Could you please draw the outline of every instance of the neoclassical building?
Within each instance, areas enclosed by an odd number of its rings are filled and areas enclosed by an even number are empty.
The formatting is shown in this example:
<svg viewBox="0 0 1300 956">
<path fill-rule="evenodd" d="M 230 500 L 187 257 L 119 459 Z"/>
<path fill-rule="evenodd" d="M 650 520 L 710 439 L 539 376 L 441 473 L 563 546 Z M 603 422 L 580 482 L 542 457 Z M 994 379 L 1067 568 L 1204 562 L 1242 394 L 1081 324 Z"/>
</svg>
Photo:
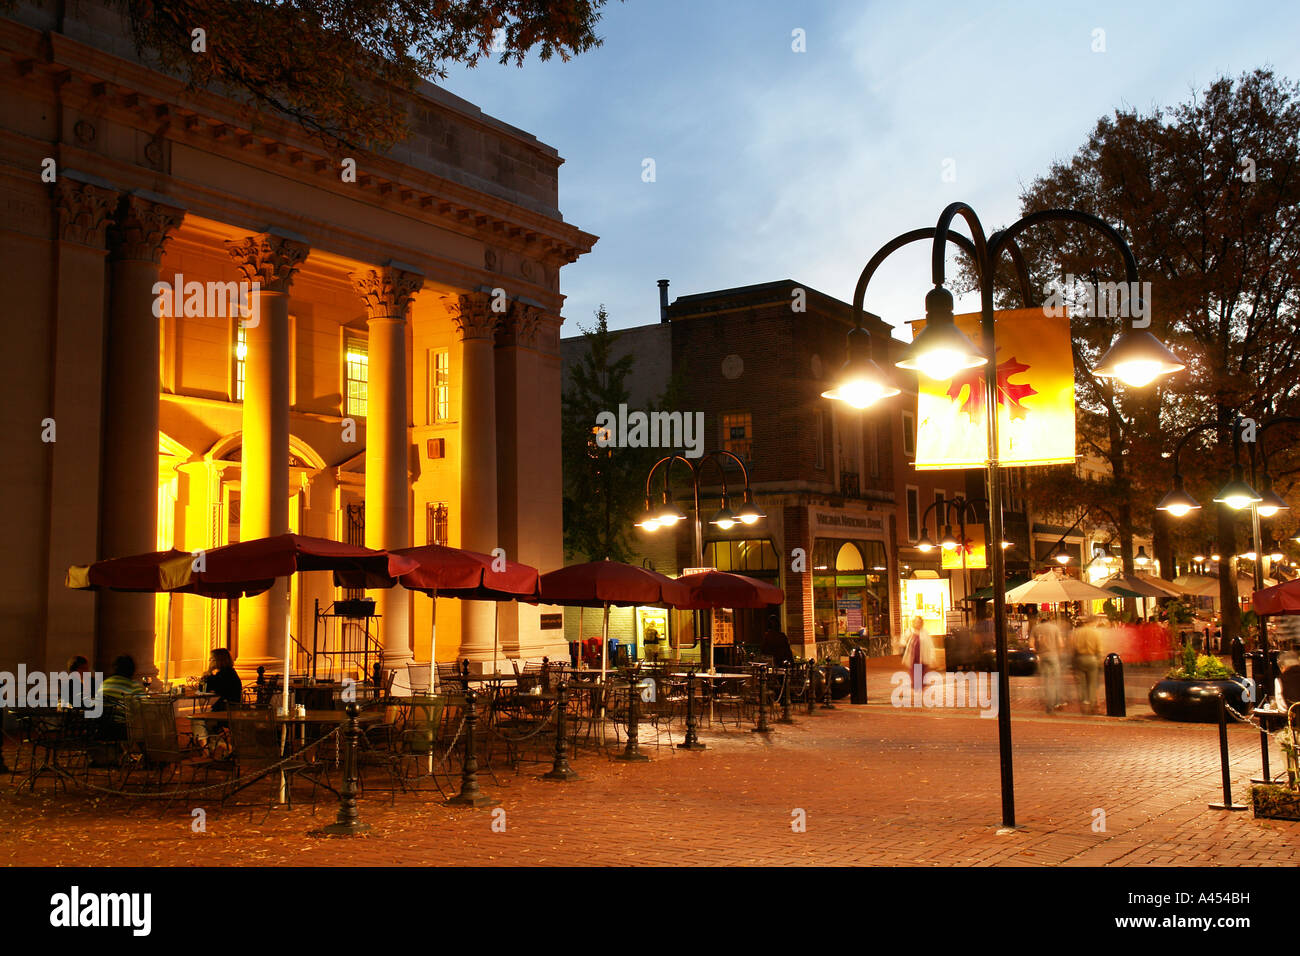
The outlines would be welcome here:
<svg viewBox="0 0 1300 956">
<path fill-rule="evenodd" d="M 152 595 L 79 592 L 63 586 L 69 564 L 175 546 L 190 551 L 291 530 L 380 548 L 448 542 L 550 569 L 561 565 L 560 268 L 590 250 L 596 239 L 564 221 L 557 207 L 557 151 L 428 84 L 407 103 L 413 136 L 386 156 L 333 154 L 295 125 L 262 113 L 252 122 L 229 100 L 185 85 L 140 63 L 114 14 L 90 3 L 20 7 L 0 22 L 3 146 L 0 248 L 9 278 L 3 417 L 9 450 L 0 474 L 7 544 L 0 557 L 0 666 L 59 667 L 78 652 L 105 666 L 117 653 L 132 653 L 144 674 L 161 670 L 168 602 Z M 197 673 L 212 647 L 230 646 L 242 671 L 278 668 L 286 623 L 301 644 L 309 644 L 317 607 L 341 597 L 327 574 L 298 575 L 290 589 L 232 603 L 182 595 L 172 602 L 171 675 Z M 429 658 L 431 600 L 399 589 L 377 592 L 379 641 L 389 662 Z M 438 659 L 492 657 L 494 606 L 481 602 L 438 602 Z M 539 630 L 539 607 L 503 605 L 497 622 L 502 657 L 555 652 L 561 632 Z"/>
</svg>

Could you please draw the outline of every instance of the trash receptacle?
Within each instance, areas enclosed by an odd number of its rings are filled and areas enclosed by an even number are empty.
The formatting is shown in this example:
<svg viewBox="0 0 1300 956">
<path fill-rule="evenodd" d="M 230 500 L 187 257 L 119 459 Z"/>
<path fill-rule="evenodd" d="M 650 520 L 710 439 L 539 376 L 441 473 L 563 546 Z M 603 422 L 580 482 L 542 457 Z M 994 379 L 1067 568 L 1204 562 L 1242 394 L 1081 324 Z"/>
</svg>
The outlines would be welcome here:
<svg viewBox="0 0 1300 956">
<path fill-rule="evenodd" d="M 851 704 L 868 704 L 867 679 L 867 672 L 866 668 L 867 656 L 864 650 L 860 647 L 855 647 L 850 655 L 850 670 Z"/>
<path fill-rule="evenodd" d="M 1118 717 L 1126 717 L 1126 700 L 1122 661 L 1117 653 L 1109 653 L 1104 661 L 1104 683 L 1106 699 L 1106 710 L 1107 716 Z"/>
<path fill-rule="evenodd" d="M 1246 659 L 1244 643 L 1239 635 L 1233 637 L 1231 644 L 1231 656 L 1234 670 L 1239 676 L 1246 677 Z"/>
</svg>

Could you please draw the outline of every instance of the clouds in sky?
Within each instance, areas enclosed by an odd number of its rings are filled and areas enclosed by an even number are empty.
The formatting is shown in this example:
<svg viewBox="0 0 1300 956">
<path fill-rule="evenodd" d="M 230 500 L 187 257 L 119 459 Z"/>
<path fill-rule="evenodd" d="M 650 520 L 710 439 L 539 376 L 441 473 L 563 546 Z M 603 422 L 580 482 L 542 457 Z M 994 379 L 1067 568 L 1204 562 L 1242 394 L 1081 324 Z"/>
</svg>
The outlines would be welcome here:
<svg viewBox="0 0 1300 956">
<path fill-rule="evenodd" d="M 1183 100 L 1218 76 L 1268 65 L 1289 78 L 1300 79 L 1300 5 L 1073 3 L 783 3 L 764 0 L 629 0 L 608 5 L 599 30 L 604 46 L 571 61 L 455 69 L 444 85 L 494 116 L 533 133 L 561 153 L 560 206 L 567 220 L 601 237 L 592 253 L 562 271 L 567 336 L 603 302 L 615 328 L 657 321 L 657 278 L 670 278 L 673 296 L 790 278 L 849 301 L 858 274 L 876 249 L 902 231 L 933 224 L 947 202 L 971 202 L 989 230 L 1015 219 L 1022 186 L 1077 150 L 1098 118 L 1122 106 L 1145 110 Z M 928 249 L 918 244 L 893 256 L 874 279 L 865 304 L 895 326 L 919 315 L 929 283 Z M 655 160 L 655 182 L 642 182 L 643 160 Z M 792 51 L 794 30 L 804 30 L 806 52 Z"/>
</svg>

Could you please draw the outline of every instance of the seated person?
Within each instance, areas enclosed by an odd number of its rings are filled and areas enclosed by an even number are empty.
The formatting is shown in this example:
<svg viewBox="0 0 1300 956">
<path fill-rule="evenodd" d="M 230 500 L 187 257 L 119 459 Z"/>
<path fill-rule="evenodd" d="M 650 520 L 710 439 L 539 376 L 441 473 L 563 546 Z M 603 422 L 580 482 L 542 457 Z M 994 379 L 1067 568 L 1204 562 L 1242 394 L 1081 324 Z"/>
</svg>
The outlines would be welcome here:
<svg viewBox="0 0 1300 956">
<path fill-rule="evenodd" d="M 128 655 L 120 655 L 113 661 L 113 673 L 102 682 L 101 691 L 104 708 L 103 718 L 105 722 L 101 727 L 100 739 L 119 740 L 126 739 L 126 703 L 128 699 L 143 697 L 145 693 L 144 687 L 135 677 L 135 661 Z"/>
<path fill-rule="evenodd" d="M 787 635 L 779 629 L 779 624 L 776 616 L 772 614 L 769 618 L 767 629 L 763 635 L 760 647 L 761 653 L 772 658 L 774 664 L 779 665 L 790 664 L 794 662 L 794 657 L 790 647 Z"/>
<path fill-rule="evenodd" d="M 208 673 L 204 680 L 204 689 L 210 693 L 218 696 L 211 709 L 215 711 L 224 711 L 229 703 L 239 704 L 242 700 L 242 682 L 234 667 L 232 657 L 227 648 L 217 648 L 212 651 L 208 667 Z"/>
</svg>

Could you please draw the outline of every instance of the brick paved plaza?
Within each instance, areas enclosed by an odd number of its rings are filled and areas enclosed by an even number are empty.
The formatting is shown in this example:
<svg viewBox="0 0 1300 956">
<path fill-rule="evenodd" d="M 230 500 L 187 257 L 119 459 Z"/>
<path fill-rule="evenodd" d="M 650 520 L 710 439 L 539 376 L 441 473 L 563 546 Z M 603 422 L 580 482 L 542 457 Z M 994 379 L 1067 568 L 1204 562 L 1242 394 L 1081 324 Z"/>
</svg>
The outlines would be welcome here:
<svg viewBox="0 0 1300 956">
<path fill-rule="evenodd" d="M 307 831 L 334 818 L 328 793 L 316 812 L 208 807 L 207 833 L 191 833 L 191 806 L 96 801 L 78 792 L 65 796 L 43 781 L 35 793 L 7 785 L 0 788 L 0 863 L 11 865 L 204 864 L 315 865 L 765 865 L 1068 866 L 1247 865 L 1300 863 L 1300 823 L 1255 820 L 1250 812 L 1209 811 L 1221 785 L 1214 727 L 1174 724 L 1139 715 L 1122 720 L 1034 712 L 1032 680 L 1015 680 L 1016 779 L 1018 831 L 1000 835 L 996 722 L 971 711 L 897 711 L 876 691 L 884 676 L 874 673 L 874 703 L 856 708 L 846 703 L 776 730 L 768 740 L 742 730 L 703 734 L 710 750 L 688 754 L 648 744 L 652 763 L 628 765 L 585 750 L 573 762 L 583 779 L 565 785 L 538 780 L 542 765 L 483 777 L 484 789 L 500 800 L 503 812 L 443 808 L 433 795 L 369 795 L 360 806 L 373 835 L 349 840 L 312 840 Z M 1240 725 L 1229 730 L 1235 800 L 1248 800 L 1248 778 L 1259 773 L 1258 734 Z M 791 828 L 796 809 L 806 814 L 806 833 Z M 1093 832 L 1098 810 L 1104 811 L 1105 832 Z"/>
</svg>

